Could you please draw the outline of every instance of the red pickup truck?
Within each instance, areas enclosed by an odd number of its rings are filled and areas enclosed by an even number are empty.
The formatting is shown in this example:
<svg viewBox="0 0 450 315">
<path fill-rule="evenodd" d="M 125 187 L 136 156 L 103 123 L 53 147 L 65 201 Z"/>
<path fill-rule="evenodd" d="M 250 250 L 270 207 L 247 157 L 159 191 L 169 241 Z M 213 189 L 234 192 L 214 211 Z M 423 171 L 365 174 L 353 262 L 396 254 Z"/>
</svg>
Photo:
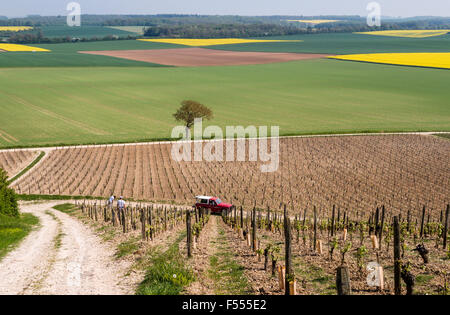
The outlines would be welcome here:
<svg viewBox="0 0 450 315">
<path fill-rule="evenodd" d="M 196 202 L 195 207 L 198 208 L 203 208 L 210 209 L 212 214 L 221 214 L 224 210 L 228 211 L 232 209 L 233 205 L 231 204 L 226 203 L 222 202 L 219 198 L 215 197 L 207 196 L 196 196 Z"/>
</svg>

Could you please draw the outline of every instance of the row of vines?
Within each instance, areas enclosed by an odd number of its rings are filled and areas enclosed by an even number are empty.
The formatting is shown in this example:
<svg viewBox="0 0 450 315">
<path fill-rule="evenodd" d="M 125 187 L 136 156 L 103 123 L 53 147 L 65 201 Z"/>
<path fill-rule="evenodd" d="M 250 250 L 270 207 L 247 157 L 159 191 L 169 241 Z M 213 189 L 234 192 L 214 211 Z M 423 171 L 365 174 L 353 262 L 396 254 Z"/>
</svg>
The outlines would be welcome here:
<svg viewBox="0 0 450 315">
<path fill-rule="evenodd" d="M 313 208 L 305 211 L 300 215 L 290 216 L 285 208 L 284 213 L 254 208 L 252 212 L 239 208 L 223 214 L 223 220 L 232 232 L 248 250 L 245 254 L 251 253 L 267 273 L 267 284 L 274 277 L 279 280 L 279 285 L 276 289 L 260 284 L 265 291 L 276 294 L 450 294 L 450 248 L 449 235 L 450 207 L 448 205 L 440 211 L 438 216 L 430 216 L 424 207 L 420 217 L 413 216 L 410 211 L 405 215 L 397 215 L 383 206 L 360 217 L 351 217 L 346 213 L 333 208 L 330 215 Z M 318 289 L 315 285 L 317 279 L 311 278 L 312 270 L 322 270 L 318 280 L 325 282 L 325 287 Z"/>
<path fill-rule="evenodd" d="M 298 210 L 314 206 L 321 210 L 329 209 L 333 204 L 353 217 L 382 203 L 397 214 L 415 210 L 414 215 L 418 215 L 425 204 L 431 211 L 437 211 L 450 201 L 450 171 L 448 164 L 450 157 L 450 141 L 436 137 L 419 135 L 376 135 L 368 136 L 298 138 L 280 138 L 280 159 L 278 171 L 270 173 L 261 173 L 259 166 L 264 162 L 188 161 L 177 162 L 171 158 L 171 144 L 108 146 L 85 148 L 64 148 L 52 151 L 42 163 L 14 184 L 16 191 L 22 194 L 71 195 L 109 197 L 112 193 L 136 200 L 159 201 L 174 201 L 180 204 L 192 203 L 194 196 L 202 194 L 217 196 L 228 202 L 249 207 L 280 209 L 282 203 L 286 203 L 290 209 Z"/>
</svg>

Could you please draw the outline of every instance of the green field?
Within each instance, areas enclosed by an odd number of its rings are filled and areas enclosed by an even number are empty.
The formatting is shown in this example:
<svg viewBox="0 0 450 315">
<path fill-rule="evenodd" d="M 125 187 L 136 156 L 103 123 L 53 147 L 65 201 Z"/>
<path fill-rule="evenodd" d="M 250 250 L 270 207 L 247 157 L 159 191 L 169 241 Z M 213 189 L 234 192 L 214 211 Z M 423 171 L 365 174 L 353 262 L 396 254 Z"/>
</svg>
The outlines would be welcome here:
<svg viewBox="0 0 450 315">
<path fill-rule="evenodd" d="M 450 52 L 450 34 L 440 36 L 425 38 L 408 38 L 381 36 L 347 33 L 326 33 L 322 34 L 297 35 L 293 36 L 270 37 L 270 39 L 301 40 L 304 42 L 268 43 L 261 43 L 230 45 L 211 46 L 207 48 L 240 51 L 288 52 L 307 53 L 343 54 L 360 53 L 380 53 L 403 52 Z"/>
<path fill-rule="evenodd" d="M 346 33 L 331 33 L 329 34 L 317 34 L 275 37 L 267 37 L 267 39 L 302 40 L 302 42 L 266 43 L 208 46 L 211 49 L 218 49 L 240 51 L 284 52 L 341 54 L 358 53 L 403 52 L 450 52 L 450 34 L 427 38 L 403 38 Z M 146 42 L 134 40 L 116 40 L 112 41 L 105 41 L 53 44 L 47 44 L 31 45 L 51 50 L 49 53 L 0 53 L 0 68 L 11 67 L 72 67 L 99 66 L 107 67 L 140 66 L 147 67 L 157 66 L 152 64 L 104 56 L 88 56 L 77 53 L 79 51 L 156 49 L 183 48 L 188 46 L 170 44 Z M 84 34 L 94 34 L 95 30 L 86 29 L 78 31 Z"/>
<path fill-rule="evenodd" d="M 444 70 L 345 62 L 334 60 L 311 60 L 285 63 L 250 66 L 184 68 L 168 67 L 99 67 L 94 69 L 81 67 L 67 68 L 0 68 L 0 133 L 7 133 L 18 140 L 10 143 L 0 137 L 0 147 L 7 147 L 131 141 L 170 137 L 171 130 L 176 124 L 171 115 L 183 99 L 195 99 L 211 107 L 216 117 L 209 123 L 220 125 L 279 125 L 282 135 L 338 132 L 439 130 L 450 131 L 450 90 L 448 86 L 450 71 Z"/>
<path fill-rule="evenodd" d="M 99 26 L 89 26 L 71 27 L 64 25 L 60 26 L 46 26 L 40 27 L 45 37 L 53 38 L 56 37 L 67 37 L 65 36 L 84 38 L 92 38 L 96 37 L 98 38 L 102 38 L 106 36 L 113 35 L 121 37 L 126 37 L 129 35 L 134 36 L 138 35 L 134 32 L 128 31 L 125 29 L 116 29 L 107 27 Z"/>
<path fill-rule="evenodd" d="M 29 46 L 39 47 L 51 50 L 50 52 L 41 52 L 37 53 L 29 52 L 8 52 L 0 53 L 0 68 L 13 67 L 108 67 L 112 67 L 116 66 L 121 67 L 152 67 L 161 65 L 104 56 L 97 56 L 93 55 L 79 54 L 78 51 L 118 50 L 149 49 L 163 49 L 180 47 L 179 45 L 175 45 L 159 43 L 150 43 L 134 40 L 117 40 L 113 41 L 104 41 L 86 42 L 53 44 L 35 44 Z"/>
<path fill-rule="evenodd" d="M 29 213 L 25 213 L 20 215 L 20 217 L 12 217 L 0 214 L 0 260 L 10 251 L 22 241 L 31 231 L 35 227 L 39 224 L 39 219 L 35 216 Z"/>
</svg>

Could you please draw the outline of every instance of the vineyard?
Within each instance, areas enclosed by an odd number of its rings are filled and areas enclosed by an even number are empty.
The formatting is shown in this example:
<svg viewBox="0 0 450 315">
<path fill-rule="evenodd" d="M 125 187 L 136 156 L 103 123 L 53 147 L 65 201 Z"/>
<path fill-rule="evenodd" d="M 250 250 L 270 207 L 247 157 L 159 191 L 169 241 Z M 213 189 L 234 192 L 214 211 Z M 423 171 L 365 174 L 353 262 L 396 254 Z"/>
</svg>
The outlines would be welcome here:
<svg viewBox="0 0 450 315">
<path fill-rule="evenodd" d="M 28 165 L 38 156 L 38 152 L 25 150 L 26 151 L 10 151 L 0 152 L 0 168 L 4 169 L 7 173 L 10 178 L 19 172 Z"/>
<path fill-rule="evenodd" d="M 450 209 L 449 205 L 440 211 L 440 216 L 432 218 L 424 207 L 419 217 L 409 211 L 404 215 L 395 215 L 383 206 L 356 218 L 335 208 L 329 214 L 314 207 L 292 217 L 284 206 L 284 211 L 236 208 L 219 216 L 212 216 L 206 209 L 171 206 L 135 204 L 123 209 L 92 202 L 88 203 L 82 202 L 76 206 L 80 218 L 88 218 L 97 225 L 111 226 L 124 237 L 142 239 L 130 253 L 138 257 L 143 254 L 146 245 L 161 246 L 161 239 L 172 240 L 178 259 L 184 259 L 182 270 L 185 277 L 179 280 L 171 277 L 159 279 L 159 286 L 175 285 L 178 293 L 191 294 L 407 294 L 449 294 L 450 250 L 447 239 Z M 166 261 L 166 270 L 173 268 L 174 261 Z M 149 271 L 145 281 L 156 281 Z M 156 295 L 164 292 L 151 291 Z"/>
<path fill-rule="evenodd" d="M 449 202 L 450 190 L 450 170 L 448 166 L 450 155 L 450 141 L 433 136 L 411 135 L 286 138 L 280 139 L 280 160 L 278 172 L 262 173 L 259 167 L 262 162 L 176 162 L 171 157 L 171 144 L 160 144 L 66 148 L 54 150 L 38 166 L 13 184 L 17 192 L 23 194 L 33 194 L 108 197 L 112 194 L 121 195 L 127 199 L 154 201 L 168 201 L 183 204 L 191 204 L 195 195 L 201 194 L 219 196 L 225 201 L 246 207 L 280 209 L 281 204 L 287 204 L 289 209 L 298 214 L 306 208 L 316 207 L 321 210 L 330 212 L 333 205 L 342 210 L 357 215 L 373 209 L 382 204 L 393 213 L 405 213 L 409 210 L 419 214 L 424 204 L 434 217 Z"/>
</svg>

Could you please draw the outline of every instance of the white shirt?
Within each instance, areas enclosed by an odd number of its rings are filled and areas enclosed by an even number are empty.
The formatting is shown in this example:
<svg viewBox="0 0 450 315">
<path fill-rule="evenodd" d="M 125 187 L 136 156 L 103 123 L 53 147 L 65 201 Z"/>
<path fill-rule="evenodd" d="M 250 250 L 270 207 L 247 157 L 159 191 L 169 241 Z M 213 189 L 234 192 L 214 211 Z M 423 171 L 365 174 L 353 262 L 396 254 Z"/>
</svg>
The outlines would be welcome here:
<svg viewBox="0 0 450 315">
<path fill-rule="evenodd" d="M 125 204 L 124 200 L 119 200 L 118 199 L 117 204 L 119 208 L 124 208 Z"/>
</svg>

